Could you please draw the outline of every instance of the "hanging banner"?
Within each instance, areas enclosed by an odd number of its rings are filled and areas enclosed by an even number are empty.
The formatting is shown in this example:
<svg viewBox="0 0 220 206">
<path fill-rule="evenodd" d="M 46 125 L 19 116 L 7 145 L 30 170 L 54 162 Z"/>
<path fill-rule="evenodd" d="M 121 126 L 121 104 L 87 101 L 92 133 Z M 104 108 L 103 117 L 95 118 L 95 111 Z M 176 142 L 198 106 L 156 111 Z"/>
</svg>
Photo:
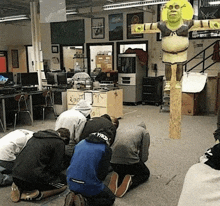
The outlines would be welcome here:
<svg viewBox="0 0 220 206">
<path fill-rule="evenodd" d="M 42 23 L 59 22 L 63 21 L 67 21 L 66 14 L 66 5 L 65 0 L 40 0 L 40 22 Z"/>
</svg>

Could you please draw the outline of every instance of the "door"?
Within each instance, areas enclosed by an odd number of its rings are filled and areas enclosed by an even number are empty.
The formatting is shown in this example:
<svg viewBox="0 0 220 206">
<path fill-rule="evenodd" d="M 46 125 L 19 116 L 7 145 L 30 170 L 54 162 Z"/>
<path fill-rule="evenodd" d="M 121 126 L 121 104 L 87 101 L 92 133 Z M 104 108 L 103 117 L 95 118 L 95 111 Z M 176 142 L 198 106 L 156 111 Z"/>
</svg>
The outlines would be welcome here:
<svg viewBox="0 0 220 206">
<path fill-rule="evenodd" d="M 8 72 L 7 63 L 7 52 L 5 51 L 0 51 L 0 73 L 4 73 Z"/>
<path fill-rule="evenodd" d="M 114 43 L 90 43 L 92 44 L 87 44 L 87 48 L 88 66 L 88 72 L 89 74 L 96 68 L 100 67 L 105 70 L 114 70 L 114 49 Z"/>
</svg>

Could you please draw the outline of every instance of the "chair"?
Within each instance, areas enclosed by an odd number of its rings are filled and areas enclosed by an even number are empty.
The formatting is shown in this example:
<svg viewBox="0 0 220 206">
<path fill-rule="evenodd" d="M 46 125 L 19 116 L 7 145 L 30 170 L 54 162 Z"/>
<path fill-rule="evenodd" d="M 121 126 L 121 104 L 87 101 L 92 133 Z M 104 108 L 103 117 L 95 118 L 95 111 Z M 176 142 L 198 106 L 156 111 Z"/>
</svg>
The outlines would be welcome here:
<svg viewBox="0 0 220 206">
<path fill-rule="evenodd" d="M 2 120 L 0 118 L 0 124 L 2 128 L 3 132 L 5 132 L 5 130 Z"/>
<path fill-rule="evenodd" d="M 14 128 L 15 130 L 17 120 L 17 116 L 21 113 L 28 113 L 29 116 L 31 121 L 31 125 L 33 125 L 33 119 L 30 111 L 27 104 L 27 100 L 29 95 L 27 94 L 19 94 L 14 97 L 14 98 L 17 103 L 18 103 L 17 105 L 17 109 L 14 110 L 15 114 L 14 124 Z"/>
<path fill-rule="evenodd" d="M 56 117 L 55 109 L 54 108 L 54 104 L 52 96 L 52 91 L 50 90 L 47 90 L 43 91 L 42 95 L 44 99 L 43 103 L 38 105 L 35 105 L 35 107 L 37 107 L 42 108 L 43 112 L 43 122 L 45 118 L 45 109 L 48 108 L 52 108 L 53 110 L 54 116 Z"/>
</svg>

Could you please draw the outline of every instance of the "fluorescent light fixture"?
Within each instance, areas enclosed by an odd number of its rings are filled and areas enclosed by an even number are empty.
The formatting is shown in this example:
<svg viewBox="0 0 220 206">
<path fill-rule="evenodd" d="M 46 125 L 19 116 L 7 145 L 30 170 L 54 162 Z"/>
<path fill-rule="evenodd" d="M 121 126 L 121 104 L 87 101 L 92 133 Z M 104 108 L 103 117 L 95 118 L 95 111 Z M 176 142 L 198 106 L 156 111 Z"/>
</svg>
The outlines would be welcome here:
<svg viewBox="0 0 220 206">
<path fill-rule="evenodd" d="M 214 2 L 209 2 L 210 5 L 220 4 L 220 1 L 212 1 Z"/>
<path fill-rule="evenodd" d="M 167 2 L 167 0 L 157 0 L 159 1 L 151 0 L 144 0 L 146 1 L 142 1 L 128 2 L 120 3 L 105 5 L 103 6 L 103 10 L 108 10 L 121 9 L 128 8 L 137 7 L 141 7 L 151 5 L 163 4 Z"/>
<path fill-rule="evenodd" d="M 66 10 L 66 15 L 71 15 L 78 14 L 78 10 L 76 9 L 69 9 L 71 10 Z"/>
<path fill-rule="evenodd" d="M 12 16 L 4 17 L 0 18 L 0 22 L 14 21 L 19 20 L 30 19 L 25 15 L 18 15 L 16 16 Z"/>
</svg>

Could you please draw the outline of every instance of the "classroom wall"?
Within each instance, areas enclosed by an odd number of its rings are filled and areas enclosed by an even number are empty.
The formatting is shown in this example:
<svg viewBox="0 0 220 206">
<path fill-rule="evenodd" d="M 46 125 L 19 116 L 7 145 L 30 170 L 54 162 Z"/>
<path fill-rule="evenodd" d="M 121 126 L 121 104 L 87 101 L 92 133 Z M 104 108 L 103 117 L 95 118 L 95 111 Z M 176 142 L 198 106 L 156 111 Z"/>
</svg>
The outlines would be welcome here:
<svg viewBox="0 0 220 206">
<path fill-rule="evenodd" d="M 30 21 L 19 21 L 19 22 L 0 24 L 0 50 L 8 50 L 9 45 L 32 45 L 31 29 L 31 25 Z M 129 13 L 142 12 L 138 9 L 128 10 L 124 9 L 123 12 L 123 40 L 119 41 L 144 41 L 144 40 L 148 41 L 149 60 L 148 64 L 149 68 L 149 76 L 154 76 L 155 72 L 151 69 L 153 64 L 158 64 L 158 69 L 157 76 L 164 75 L 164 65 L 162 61 L 161 41 L 157 41 L 156 34 L 144 34 L 144 38 L 132 39 L 127 39 L 126 20 L 126 15 Z M 54 69 L 60 69 L 60 67 L 56 60 L 60 60 L 59 53 L 51 53 L 51 42 L 50 23 L 42 23 L 41 26 L 41 42 L 43 54 L 43 59 L 50 60 L 51 62 L 51 67 Z M 116 14 L 122 11 L 106 11 L 100 14 L 96 15 L 96 11 L 94 8 L 94 17 L 105 17 L 105 39 L 91 39 L 91 18 L 77 17 L 72 15 L 68 16 L 68 20 L 73 20 L 84 19 L 85 23 L 85 35 L 86 43 L 94 43 L 109 42 L 109 32 L 108 15 L 114 13 Z M 218 39 L 220 40 L 220 38 L 214 39 L 202 39 L 190 40 L 190 43 L 188 51 L 188 59 L 192 57 L 195 53 L 195 45 L 202 44 L 204 49 L 205 48 Z M 157 6 L 152 6 L 144 12 L 144 22 L 157 22 Z M 217 73 L 220 72 L 220 63 L 217 63 L 207 70 L 208 76 L 217 76 Z M 114 42 L 114 56 L 116 56 L 116 41 L 112 41 Z M 80 12 L 89 13 L 90 11 L 83 8 Z M 193 64 L 189 64 L 189 67 L 201 60 L 202 59 L 196 59 Z M 200 71 L 202 67 L 199 65 L 198 69 L 194 70 L 196 72 Z M 114 58 L 114 67 L 116 70 L 116 58 Z M 211 47 L 208 52 L 213 53 L 213 48 Z M 213 61 L 209 60 L 205 63 L 208 65 Z M 97 8 L 97 12 L 100 8 Z"/>
<path fill-rule="evenodd" d="M 0 50 L 8 51 L 9 46 L 28 45 L 32 45 L 31 29 L 31 25 L 30 21 L 23 21 L 10 23 L 0 24 Z M 149 68 L 148 75 L 151 76 L 155 76 L 155 72 L 153 70 L 153 64 L 158 64 L 158 69 L 157 76 L 165 75 L 164 68 L 165 67 L 162 61 L 161 41 L 157 41 L 156 34 L 144 34 L 143 38 L 133 39 L 127 39 L 126 18 L 127 13 L 142 12 L 138 9 L 126 10 L 126 8 L 123 12 L 123 17 L 124 21 L 123 26 L 123 40 L 120 40 L 121 42 L 126 41 L 144 41 L 144 40 L 148 41 L 149 62 L 148 63 Z M 79 11 L 84 13 L 88 15 L 85 17 L 80 17 L 68 16 L 68 20 L 73 20 L 84 19 L 85 27 L 85 43 L 84 48 L 86 48 L 86 43 L 101 43 L 109 42 L 109 34 L 108 15 L 114 13 L 121 13 L 121 11 L 107 11 L 97 14 L 95 9 L 93 9 L 93 17 L 105 17 L 105 39 L 91 39 L 91 18 L 89 17 L 90 11 L 89 9 L 87 12 L 85 8 L 84 11 Z M 50 60 L 52 69 L 59 69 L 59 64 L 53 59 L 60 58 L 59 53 L 51 53 L 51 41 L 50 24 L 46 23 L 41 25 L 41 42 L 43 54 L 43 59 Z M 215 81 L 214 77 L 220 72 L 220 63 L 217 63 L 211 67 L 206 72 L 211 79 L 213 87 L 207 87 L 212 89 L 207 89 L 207 95 L 212 102 L 206 104 L 209 112 L 213 112 L 214 104 L 215 100 L 212 99 L 217 97 L 215 93 L 217 85 L 212 81 Z M 217 40 L 220 40 L 220 38 L 216 38 L 212 39 L 194 39 L 190 41 L 188 52 L 188 59 L 195 55 L 197 49 L 197 45 L 202 45 L 203 49 L 205 48 Z M 157 22 L 157 6 L 151 6 L 144 11 L 144 22 L 148 23 L 153 22 Z M 114 56 L 116 56 L 116 42 L 118 41 L 114 41 Z M 213 62 L 210 58 L 206 63 L 206 66 Z M 198 72 L 202 70 L 200 65 L 194 72 Z M 213 53 L 213 48 L 212 46 L 207 53 Z M 116 62 L 117 58 L 114 58 L 114 67 L 116 70 Z M 202 59 L 196 59 L 193 64 L 195 64 Z M 188 69 L 193 65 L 189 64 Z M 101 9 L 99 7 L 97 11 Z M 209 78 L 208 85 L 210 81 Z"/>
</svg>

